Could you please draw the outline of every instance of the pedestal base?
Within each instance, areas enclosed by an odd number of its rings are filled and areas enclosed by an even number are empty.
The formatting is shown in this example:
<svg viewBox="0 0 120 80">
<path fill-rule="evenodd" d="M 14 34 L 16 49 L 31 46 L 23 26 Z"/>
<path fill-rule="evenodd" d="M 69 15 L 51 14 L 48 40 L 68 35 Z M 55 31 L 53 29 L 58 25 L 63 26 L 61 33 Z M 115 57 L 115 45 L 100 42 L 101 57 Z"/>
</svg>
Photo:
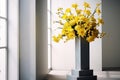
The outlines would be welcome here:
<svg viewBox="0 0 120 80">
<path fill-rule="evenodd" d="M 80 70 L 82 71 L 76 70 L 72 70 L 71 75 L 69 75 L 67 76 L 67 80 L 97 80 L 97 76 L 94 76 L 93 74 L 93 70 Z"/>
</svg>

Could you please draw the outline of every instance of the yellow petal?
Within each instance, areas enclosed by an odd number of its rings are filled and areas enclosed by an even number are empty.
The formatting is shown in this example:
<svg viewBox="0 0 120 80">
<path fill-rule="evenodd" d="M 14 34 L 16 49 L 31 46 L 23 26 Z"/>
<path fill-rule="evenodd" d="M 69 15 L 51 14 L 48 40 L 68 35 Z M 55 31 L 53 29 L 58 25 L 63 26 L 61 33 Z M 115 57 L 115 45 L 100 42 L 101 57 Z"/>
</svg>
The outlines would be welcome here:
<svg viewBox="0 0 120 80">
<path fill-rule="evenodd" d="M 78 4 L 72 4 L 73 9 L 74 8 L 77 8 L 78 6 Z"/>
<path fill-rule="evenodd" d="M 71 26 L 73 26 L 77 23 L 76 22 L 75 20 L 71 20 L 70 23 Z"/>
<path fill-rule="evenodd" d="M 67 8 L 65 12 L 71 12 L 71 9 L 69 8 Z"/>
<path fill-rule="evenodd" d="M 53 41 L 58 43 L 60 39 L 55 36 L 53 36 Z"/>
<path fill-rule="evenodd" d="M 100 8 L 97 8 L 96 11 L 96 12 L 99 16 L 101 12 Z"/>
<path fill-rule="evenodd" d="M 86 8 L 90 8 L 90 4 L 86 2 L 84 2 L 83 6 Z"/>
<path fill-rule="evenodd" d="M 80 14 L 82 10 L 78 9 L 76 9 L 76 13 L 79 14 Z"/>
<path fill-rule="evenodd" d="M 98 19 L 98 24 L 104 24 L 104 23 L 103 19 L 99 18 Z"/>
<path fill-rule="evenodd" d="M 91 13 L 91 11 L 89 10 L 84 10 L 85 14 L 87 14 L 89 16 Z"/>
<path fill-rule="evenodd" d="M 67 15 L 65 13 L 62 17 L 62 19 L 67 19 Z"/>
<path fill-rule="evenodd" d="M 90 42 L 94 41 L 95 37 L 96 36 L 90 36 L 85 39 L 89 42 Z"/>
<path fill-rule="evenodd" d="M 81 29 L 77 31 L 78 35 L 82 37 L 84 37 L 86 32 L 84 28 L 81 28 Z"/>
</svg>

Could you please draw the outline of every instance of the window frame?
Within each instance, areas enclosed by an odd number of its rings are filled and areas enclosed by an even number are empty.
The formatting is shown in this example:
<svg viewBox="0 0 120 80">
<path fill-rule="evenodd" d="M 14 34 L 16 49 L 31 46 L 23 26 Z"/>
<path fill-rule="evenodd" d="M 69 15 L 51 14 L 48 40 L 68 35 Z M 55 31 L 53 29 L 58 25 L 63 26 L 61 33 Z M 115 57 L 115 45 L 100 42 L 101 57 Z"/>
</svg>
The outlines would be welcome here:
<svg viewBox="0 0 120 80">
<path fill-rule="evenodd" d="M 52 26 L 51 21 L 52 18 L 51 13 L 51 0 L 47 0 L 47 8 L 48 12 L 47 10 L 48 20 L 48 68 L 51 72 L 52 68 L 52 29 L 51 24 Z"/>
</svg>

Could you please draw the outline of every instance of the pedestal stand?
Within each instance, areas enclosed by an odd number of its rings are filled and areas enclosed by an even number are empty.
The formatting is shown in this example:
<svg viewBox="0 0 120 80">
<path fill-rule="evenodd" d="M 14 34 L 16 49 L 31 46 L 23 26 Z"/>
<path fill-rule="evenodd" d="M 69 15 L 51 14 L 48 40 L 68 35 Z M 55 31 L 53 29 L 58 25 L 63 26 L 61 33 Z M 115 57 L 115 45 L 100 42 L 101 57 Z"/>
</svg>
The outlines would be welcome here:
<svg viewBox="0 0 120 80">
<path fill-rule="evenodd" d="M 73 70 L 71 71 L 71 75 L 69 75 L 67 76 L 67 80 L 97 80 L 97 76 L 94 76 L 93 74 L 93 70 L 90 70 L 89 65 L 89 42 L 88 42 L 82 38 L 76 38 L 75 41 L 75 70 Z"/>
</svg>

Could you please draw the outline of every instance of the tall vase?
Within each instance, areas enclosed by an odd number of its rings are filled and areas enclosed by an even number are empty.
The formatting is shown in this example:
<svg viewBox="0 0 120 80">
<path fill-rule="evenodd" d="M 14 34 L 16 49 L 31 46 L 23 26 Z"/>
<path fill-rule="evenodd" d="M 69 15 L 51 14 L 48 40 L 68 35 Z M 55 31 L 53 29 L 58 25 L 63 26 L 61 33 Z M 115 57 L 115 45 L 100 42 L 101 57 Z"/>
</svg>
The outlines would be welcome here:
<svg viewBox="0 0 120 80">
<path fill-rule="evenodd" d="M 89 41 L 88 43 L 85 39 L 81 38 L 75 38 L 75 69 L 71 71 L 71 75 L 69 75 L 67 76 L 67 80 L 97 80 L 97 76 L 94 76 L 93 74 L 93 70 L 90 70 L 90 68 L 89 65 L 90 67 L 89 61 L 90 63 L 90 59 L 89 56 L 90 58 L 89 53 Z"/>
</svg>

